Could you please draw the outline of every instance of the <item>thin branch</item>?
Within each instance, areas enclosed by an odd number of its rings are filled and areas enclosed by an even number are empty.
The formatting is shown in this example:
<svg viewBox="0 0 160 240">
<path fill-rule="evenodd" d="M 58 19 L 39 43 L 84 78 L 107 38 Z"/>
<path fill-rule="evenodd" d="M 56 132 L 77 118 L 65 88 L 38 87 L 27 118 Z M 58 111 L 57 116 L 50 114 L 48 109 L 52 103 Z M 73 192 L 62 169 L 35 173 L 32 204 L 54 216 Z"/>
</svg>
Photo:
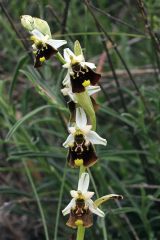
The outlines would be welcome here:
<svg viewBox="0 0 160 240">
<path fill-rule="evenodd" d="M 2 10 L 4 14 L 8 20 L 12 28 L 15 32 L 17 36 L 21 41 L 26 51 L 28 52 L 28 48 L 24 39 L 24 38 L 17 29 L 14 24 L 12 19 L 8 13 L 7 9 L 5 7 L 1 1 L 0 4 Z M 30 58 L 33 60 L 33 58 L 31 54 L 29 53 Z"/>
<path fill-rule="evenodd" d="M 152 31 L 151 25 L 149 20 L 148 19 L 148 15 L 146 9 L 145 9 L 143 0 L 137 0 L 138 6 L 140 10 L 145 26 L 146 29 L 150 36 L 153 40 L 155 44 L 157 50 L 160 54 L 160 41 L 156 34 Z"/>
<path fill-rule="evenodd" d="M 150 74 L 154 74 L 155 72 L 158 73 L 158 69 L 148 68 L 142 68 L 138 69 L 132 69 L 131 72 L 132 75 L 140 77 L 141 76 Z M 123 78 L 127 77 L 127 75 L 126 71 L 119 69 L 117 69 L 115 70 L 118 77 L 122 77 Z M 112 71 L 107 71 L 109 72 L 104 72 L 102 75 L 102 77 L 107 77 L 111 78 L 113 75 L 112 76 Z"/>
<path fill-rule="evenodd" d="M 126 70 L 131 81 L 140 97 L 145 107 L 145 108 L 149 115 L 150 115 L 150 112 L 147 106 L 146 102 L 137 85 L 133 78 L 131 73 L 127 65 L 120 52 L 119 51 L 117 46 L 108 33 L 99 22 L 97 19 L 97 18 L 92 10 L 90 6 L 90 1 L 86 0 L 83 0 L 88 9 L 92 16 L 97 26 L 99 26 L 99 29 L 101 29 L 101 32 L 102 30 L 105 36 L 110 42 L 112 44 L 113 48 L 120 60 Z"/>
<path fill-rule="evenodd" d="M 63 15 L 62 24 L 61 23 L 62 27 L 61 33 L 64 34 L 66 31 L 67 20 L 68 16 L 69 8 L 71 0 L 65 0 L 65 6 Z"/>
<path fill-rule="evenodd" d="M 131 29 L 138 33 L 143 35 L 143 33 L 136 28 L 135 28 L 131 25 L 126 22 L 125 22 L 122 20 L 118 18 L 111 15 L 112 14 L 107 13 L 96 7 L 92 4 L 89 5 L 95 10 L 103 15 L 104 15 L 113 21 L 117 23 L 119 23 L 125 26 L 126 26 Z"/>
</svg>

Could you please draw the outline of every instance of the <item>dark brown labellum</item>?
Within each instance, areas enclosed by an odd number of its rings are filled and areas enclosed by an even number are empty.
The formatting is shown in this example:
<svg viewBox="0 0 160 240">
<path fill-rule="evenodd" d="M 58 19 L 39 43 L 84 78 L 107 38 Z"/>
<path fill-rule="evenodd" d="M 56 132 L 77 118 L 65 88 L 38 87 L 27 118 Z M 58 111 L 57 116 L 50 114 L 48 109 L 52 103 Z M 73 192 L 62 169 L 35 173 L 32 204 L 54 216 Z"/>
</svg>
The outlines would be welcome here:
<svg viewBox="0 0 160 240">
<path fill-rule="evenodd" d="M 77 199 L 76 202 L 76 206 L 75 208 L 71 210 L 70 214 L 69 219 L 66 224 L 70 227 L 75 228 L 77 228 L 76 222 L 77 220 L 81 220 L 83 222 L 83 226 L 86 228 L 88 228 L 93 225 L 93 215 L 89 209 L 88 207 L 85 207 L 85 203 L 84 199 Z"/>
<path fill-rule="evenodd" d="M 37 68 L 41 66 L 42 66 L 42 61 L 41 63 L 40 58 L 44 58 L 43 57 L 47 60 L 53 55 L 57 53 L 58 51 L 50 46 L 51 45 L 46 45 L 46 47 L 43 47 L 43 45 L 41 45 L 37 47 L 38 49 L 36 53 L 34 67 Z"/>
<path fill-rule="evenodd" d="M 85 167 L 89 167 L 93 165 L 97 162 L 97 158 L 93 145 L 89 142 L 87 145 L 84 139 L 83 135 L 78 135 L 75 142 L 74 141 L 74 146 L 69 148 L 69 150 L 67 158 L 68 162 L 71 167 L 77 167 L 75 163 L 75 160 L 78 159 L 83 159 L 83 164 Z"/>
<path fill-rule="evenodd" d="M 85 80 L 90 80 L 90 84 L 92 85 L 96 85 L 99 80 L 101 76 L 101 75 L 97 73 L 88 67 L 82 67 L 79 63 L 72 65 L 72 68 L 74 75 L 69 76 L 71 77 L 72 92 L 75 93 L 79 93 L 85 91 L 85 87 L 81 84 L 83 84 Z"/>
</svg>

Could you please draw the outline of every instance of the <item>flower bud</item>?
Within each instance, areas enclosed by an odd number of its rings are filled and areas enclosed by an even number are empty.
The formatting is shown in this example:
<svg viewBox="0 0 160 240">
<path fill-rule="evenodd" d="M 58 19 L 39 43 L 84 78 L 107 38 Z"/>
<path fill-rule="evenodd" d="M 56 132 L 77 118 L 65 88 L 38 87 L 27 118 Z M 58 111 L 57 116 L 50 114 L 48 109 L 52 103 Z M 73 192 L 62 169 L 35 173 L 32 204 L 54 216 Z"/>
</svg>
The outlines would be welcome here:
<svg viewBox="0 0 160 240">
<path fill-rule="evenodd" d="M 23 27 L 30 31 L 32 31 L 34 28 L 34 21 L 33 17 L 32 17 L 29 15 L 22 15 L 21 18 L 21 23 Z"/>
<path fill-rule="evenodd" d="M 47 22 L 46 21 L 39 18 L 36 18 L 29 15 L 22 15 L 21 18 L 21 23 L 24 28 L 25 28 L 29 31 L 34 31 L 32 30 L 36 29 L 42 33 L 44 35 L 48 35 L 51 39 L 51 34 L 49 26 Z"/>
</svg>

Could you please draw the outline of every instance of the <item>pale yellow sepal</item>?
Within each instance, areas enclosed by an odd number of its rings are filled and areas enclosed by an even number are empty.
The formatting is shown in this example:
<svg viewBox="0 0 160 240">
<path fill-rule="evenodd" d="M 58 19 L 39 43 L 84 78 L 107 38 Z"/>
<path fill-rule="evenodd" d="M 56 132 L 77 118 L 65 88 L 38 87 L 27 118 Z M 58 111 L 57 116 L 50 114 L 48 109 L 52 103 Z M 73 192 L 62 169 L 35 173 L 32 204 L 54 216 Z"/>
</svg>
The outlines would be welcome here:
<svg viewBox="0 0 160 240">
<path fill-rule="evenodd" d="M 122 195 L 112 194 L 108 194 L 110 195 L 106 195 L 102 197 L 97 199 L 94 203 L 97 207 L 103 203 L 111 199 L 118 200 L 122 200 L 123 198 L 123 196 Z"/>
</svg>

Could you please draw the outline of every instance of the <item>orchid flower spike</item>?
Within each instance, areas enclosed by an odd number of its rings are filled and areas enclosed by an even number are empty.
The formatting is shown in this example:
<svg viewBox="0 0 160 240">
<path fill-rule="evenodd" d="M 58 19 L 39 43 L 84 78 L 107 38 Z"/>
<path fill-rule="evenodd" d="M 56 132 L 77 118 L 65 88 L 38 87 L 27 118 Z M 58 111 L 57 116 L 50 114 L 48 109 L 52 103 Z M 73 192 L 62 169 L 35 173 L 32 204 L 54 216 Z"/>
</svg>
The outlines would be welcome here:
<svg viewBox="0 0 160 240">
<path fill-rule="evenodd" d="M 63 67 L 68 69 L 67 75 L 63 81 L 63 85 L 69 85 L 67 84 L 71 82 L 72 90 L 73 93 L 77 93 L 84 92 L 86 87 L 90 86 L 91 85 L 96 85 L 99 80 L 101 76 L 100 74 L 96 73 L 93 69 L 97 68 L 96 67 L 94 63 L 86 62 L 83 55 L 81 47 L 78 41 L 76 41 L 75 44 L 75 49 L 74 53 L 68 48 L 64 49 L 64 58 L 66 62 L 63 66 Z"/>
<path fill-rule="evenodd" d="M 32 17 L 28 15 L 23 15 L 21 18 L 21 22 L 24 27 L 30 32 L 31 36 L 30 38 L 33 42 L 32 46 L 33 50 L 33 52 L 35 55 L 35 60 L 34 67 L 36 68 L 41 66 L 44 61 L 49 59 L 50 57 L 58 52 L 58 48 L 67 43 L 66 40 L 56 40 L 52 39 L 52 38 L 49 26 L 47 22 L 41 19 Z"/>
<path fill-rule="evenodd" d="M 94 192 L 92 192 L 88 191 L 89 181 L 89 174 L 87 173 L 82 173 L 78 183 L 78 189 L 77 191 L 73 190 L 70 191 L 71 197 L 72 195 L 72 199 L 70 202 L 66 207 L 66 208 L 62 210 L 62 212 L 64 216 L 68 214 L 70 214 L 69 220 L 68 220 L 66 224 L 70 227 L 75 228 L 79 225 L 82 225 L 87 228 L 93 225 L 93 213 L 101 217 L 103 217 L 105 216 L 104 212 L 97 207 L 91 199 L 94 194 Z"/>
<path fill-rule="evenodd" d="M 87 125 L 87 118 L 85 113 L 83 109 L 79 107 L 77 108 L 76 109 L 76 124 L 74 127 L 70 127 L 68 128 L 70 133 L 63 145 L 65 148 L 69 148 L 68 158 L 68 162 L 71 167 L 77 167 L 83 165 L 86 167 L 89 167 L 96 163 L 97 159 L 97 157 L 93 146 L 94 144 L 98 144 L 106 146 L 108 144 L 107 143 L 106 139 L 100 137 L 96 132 L 91 130 L 92 126 L 93 125 Z"/>
</svg>

